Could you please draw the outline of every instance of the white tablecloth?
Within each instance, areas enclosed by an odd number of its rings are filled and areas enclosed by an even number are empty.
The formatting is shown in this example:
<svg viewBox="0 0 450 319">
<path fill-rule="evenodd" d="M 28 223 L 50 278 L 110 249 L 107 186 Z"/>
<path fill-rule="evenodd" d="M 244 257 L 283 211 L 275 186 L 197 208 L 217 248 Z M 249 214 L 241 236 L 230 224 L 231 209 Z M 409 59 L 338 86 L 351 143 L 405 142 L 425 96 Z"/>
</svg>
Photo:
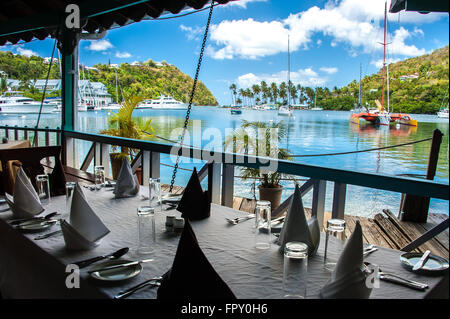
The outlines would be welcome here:
<svg viewBox="0 0 450 319">
<path fill-rule="evenodd" d="M 130 280 L 118 283 L 108 284 L 91 279 L 86 273 L 89 267 L 81 270 L 83 280 L 81 284 L 85 290 L 66 294 L 67 296 L 99 298 L 104 295 L 112 297 L 121 291 L 152 277 L 162 275 L 171 267 L 178 243 L 179 235 L 167 232 L 164 225 L 166 215 L 182 215 L 175 210 L 163 211 L 156 215 L 157 243 L 153 254 L 145 256 L 136 254 L 137 238 L 137 206 L 149 204 L 139 195 L 132 198 L 114 199 L 112 192 L 107 190 L 93 191 L 83 189 L 90 204 L 94 210 L 111 231 L 93 251 L 66 251 L 62 235 L 38 241 L 33 240 L 38 235 L 57 230 L 60 226 L 56 225 L 45 232 L 34 234 L 20 234 L 5 222 L 0 220 L 0 290 L 4 298 L 13 297 L 57 297 L 65 296 L 58 290 L 52 292 L 50 288 L 46 294 L 39 293 L 40 288 L 32 285 L 41 285 L 41 282 L 22 282 L 22 278 L 26 278 L 26 272 L 42 277 L 41 281 L 61 281 L 67 274 L 63 273 L 64 265 L 84 259 L 111 253 L 123 247 L 129 247 L 130 251 L 122 258 L 135 259 L 153 258 L 154 262 L 146 263 L 140 275 Z M 218 273 L 229 286 L 238 298 L 282 298 L 283 294 L 282 288 L 283 258 L 275 244 L 268 250 L 264 251 L 253 249 L 252 220 L 235 225 L 228 224 L 224 218 L 245 215 L 245 213 L 212 204 L 211 217 L 204 220 L 191 222 L 201 248 Z M 439 284 L 444 284 L 448 288 L 448 278 L 419 276 L 402 268 L 399 259 L 401 252 L 380 247 L 377 252 L 371 254 L 365 260 L 379 265 L 384 272 L 392 272 L 410 279 L 427 283 L 431 290 Z M 324 235 L 317 255 L 308 261 L 308 298 L 317 298 L 320 289 L 329 279 L 330 273 L 323 268 Z M 374 289 L 370 298 L 424 298 L 426 293 L 382 281 L 380 288 Z M 65 196 L 53 198 L 51 203 L 43 215 L 53 211 L 65 213 Z M 148 288 L 134 294 L 129 298 L 156 298 L 156 288 Z M 0 216 L 4 220 L 12 218 L 11 212 L 3 212 Z M 27 250 L 32 251 L 26 265 Z M 147 194 L 147 188 L 141 188 L 141 194 Z"/>
</svg>

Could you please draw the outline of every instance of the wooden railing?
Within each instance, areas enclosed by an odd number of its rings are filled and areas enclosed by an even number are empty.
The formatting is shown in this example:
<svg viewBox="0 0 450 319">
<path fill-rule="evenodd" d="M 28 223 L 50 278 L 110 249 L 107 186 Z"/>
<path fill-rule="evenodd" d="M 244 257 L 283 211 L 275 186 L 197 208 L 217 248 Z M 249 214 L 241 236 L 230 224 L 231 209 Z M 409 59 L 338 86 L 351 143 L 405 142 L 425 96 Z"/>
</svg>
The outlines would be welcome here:
<svg viewBox="0 0 450 319">
<path fill-rule="evenodd" d="M 45 146 L 50 144 L 50 134 L 56 134 L 55 145 L 63 145 L 63 164 L 86 171 L 92 162 L 96 165 L 103 165 L 108 175 L 110 165 L 109 150 L 111 145 L 131 147 L 140 151 L 131 165 L 134 171 L 141 166 L 143 185 L 148 184 L 149 177 L 160 177 L 160 154 L 176 154 L 177 150 L 183 156 L 193 159 L 199 159 L 207 162 L 198 172 L 201 179 L 208 178 L 208 187 L 212 197 L 212 202 L 230 207 L 233 205 L 234 185 L 234 170 L 236 166 L 257 168 L 267 166 L 270 161 L 277 166 L 277 171 L 282 173 L 310 178 L 301 187 L 302 196 L 312 190 L 313 194 L 312 207 L 312 214 L 318 217 L 320 226 L 323 219 L 325 206 L 326 186 L 327 181 L 334 183 L 333 191 L 332 218 L 344 218 L 347 184 L 395 192 L 449 200 L 449 185 L 429 180 L 417 178 L 346 170 L 261 157 L 223 152 L 216 152 L 213 159 L 209 151 L 193 147 L 182 147 L 174 151 L 174 145 L 170 144 L 123 138 L 97 134 L 74 131 L 64 131 L 57 129 L 38 129 L 26 127 L 8 126 L 0 126 L 0 134 L 11 139 L 24 139 L 29 138 L 28 132 L 45 135 Z M 90 149 L 81 164 L 77 166 L 77 140 L 92 142 Z M 273 215 L 277 216 L 287 209 L 291 196 L 273 211 Z"/>
</svg>

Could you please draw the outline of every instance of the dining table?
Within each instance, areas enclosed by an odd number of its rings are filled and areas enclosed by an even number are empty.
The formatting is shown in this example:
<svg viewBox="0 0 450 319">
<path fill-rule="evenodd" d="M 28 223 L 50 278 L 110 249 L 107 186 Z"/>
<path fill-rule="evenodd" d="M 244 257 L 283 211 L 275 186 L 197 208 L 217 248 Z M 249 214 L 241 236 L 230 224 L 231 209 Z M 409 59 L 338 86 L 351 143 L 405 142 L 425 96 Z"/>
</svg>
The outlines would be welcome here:
<svg viewBox="0 0 450 319">
<path fill-rule="evenodd" d="M 84 194 L 90 206 L 110 231 L 95 249 L 87 250 L 66 250 L 64 238 L 61 234 L 36 241 L 37 236 L 61 229 L 58 222 L 50 228 L 38 233 L 23 233 L 13 228 L 7 221 L 13 218 L 11 211 L 0 212 L 0 291 L 3 298 L 60 298 L 64 297 L 89 298 L 114 298 L 118 293 L 153 277 L 161 276 L 169 270 L 172 265 L 180 237 L 180 233 L 165 229 L 166 215 L 181 216 L 174 206 L 163 205 L 155 207 L 155 220 L 156 240 L 153 251 L 147 254 L 138 254 L 138 224 L 137 207 L 149 204 L 147 187 L 141 186 L 138 195 L 134 197 L 115 199 L 111 188 L 104 187 L 99 190 L 83 189 Z M 254 247 L 253 218 L 233 225 L 226 218 L 243 217 L 249 214 L 228 207 L 212 204 L 210 217 L 202 220 L 190 222 L 203 252 L 218 274 L 230 288 L 238 299 L 283 299 L 283 255 L 280 251 L 275 233 L 271 235 L 273 240 L 270 249 L 260 250 Z M 448 276 L 425 276 L 409 271 L 402 266 L 399 258 L 404 252 L 378 246 L 378 250 L 366 256 L 364 260 L 378 266 L 385 272 L 393 273 L 409 279 L 428 284 L 429 288 L 424 291 L 416 290 L 390 282 L 381 281 L 378 288 L 373 288 L 370 297 L 374 299 L 423 299 L 432 291 L 448 290 Z M 143 269 L 138 275 L 125 281 L 107 282 L 93 278 L 88 272 L 90 267 L 80 269 L 81 281 L 77 290 L 73 288 L 67 288 L 66 282 L 68 277 L 67 266 L 81 260 L 112 253 L 124 247 L 129 247 L 129 252 L 120 258 L 131 260 L 153 259 L 143 265 Z M 323 259 L 325 234 L 321 232 L 321 241 L 316 254 L 309 257 L 307 267 L 307 298 L 319 298 L 319 292 L 330 280 L 331 272 L 325 268 Z M 52 197 L 41 216 L 55 211 L 61 214 L 60 218 L 68 219 L 65 196 Z M 155 299 L 157 295 L 157 287 L 153 286 L 141 289 L 128 297 L 139 299 Z M 337 259 L 340 245 L 338 239 L 332 237 L 329 244 L 328 257 Z"/>
</svg>

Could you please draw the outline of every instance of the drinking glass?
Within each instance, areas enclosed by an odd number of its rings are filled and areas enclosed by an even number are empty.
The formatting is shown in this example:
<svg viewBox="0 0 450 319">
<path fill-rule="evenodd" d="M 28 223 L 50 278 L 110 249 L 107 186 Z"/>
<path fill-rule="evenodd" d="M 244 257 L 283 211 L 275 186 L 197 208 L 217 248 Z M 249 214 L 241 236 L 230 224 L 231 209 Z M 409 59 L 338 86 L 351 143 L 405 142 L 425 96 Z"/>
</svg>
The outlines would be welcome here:
<svg viewBox="0 0 450 319">
<path fill-rule="evenodd" d="M 105 171 L 104 166 L 94 166 L 95 184 L 95 186 L 96 190 L 102 189 L 100 188 L 103 187 L 105 183 Z"/>
<path fill-rule="evenodd" d="M 344 219 L 330 219 L 327 221 L 326 234 L 326 238 L 324 252 L 324 267 L 331 272 L 334 268 L 341 252 L 342 252 L 344 246 L 345 236 L 345 228 L 346 224 Z M 334 249 L 334 256 L 338 257 L 330 257 L 328 248 L 329 246 L 329 239 L 331 235 L 337 238 L 337 239 L 333 245 Z"/>
<path fill-rule="evenodd" d="M 308 252 L 308 247 L 305 243 L 299 242 L 289 242 L 285 244 L 284 253 L 283 282 L 284 298 L 295 299 L 305 299 L 307 291 L 307 274 Z"/>
<path fill-rule="evenodd" d="M 150 178 L 149 181 L 149 205 L 152 207 L 160 207 L 160 211 L 162 211 L 161 195 L 160 178 Z"/>
<path fill-rule="evenodd" d="M 76 184 L 75 182 L 66 182 L 66 211 L 67 217 L 70 213 L 71 205 L 73 194 Z"/>
<path fill-rule="evenodd" d="M 270 228 L 271 220 L 271 205 L 270 201 L 257 201 L 255 211 L 255 223 L 254 232 L 255 248 L 260 249 L 269 249 L 271 245 L 271 226 Z"/>
<path fill-rule="evenodd" d="M 154 208 L 147 206 L 139 206 L 137 210 L 138 220 L 138 247 L 137 252 L 140 254 L 151 254 L 154 250 L 154 246 L 156 242 L 156 238 L 155 219 Z"/>
<path fill-rule="evenodd" d="M 51 198 L 50 190 L 50 186 L 49 179 L 47 174 L 42 174 L 44 175 L 37 175 L 36 178 L 37 193 L 39 197 L 40 201 L 43 206 L 47 206 L 50 202 Z"/>
</svg>

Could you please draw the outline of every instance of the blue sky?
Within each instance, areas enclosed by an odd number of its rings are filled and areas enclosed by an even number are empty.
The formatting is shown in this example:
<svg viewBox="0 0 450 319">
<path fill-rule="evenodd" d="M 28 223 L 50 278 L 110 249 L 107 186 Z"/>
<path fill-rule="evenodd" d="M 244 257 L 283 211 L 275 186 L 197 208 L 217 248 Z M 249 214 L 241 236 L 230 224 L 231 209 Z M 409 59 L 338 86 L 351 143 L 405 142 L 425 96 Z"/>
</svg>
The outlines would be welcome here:
<svg viewBox="0 0 450 319">
<path fill-rule="evenodd" d="M 361 63 L 363 75 L 374 73 L 381 65 L 383 54 L 381 44 L 383 36 L 384 0 L 299 1 L 295 0 L 278 1 L 274 0 L 241 0 L 222 6 L 217 6 L 214 11 L 210 33 L 199 79 L 208 86 L 221 104 L 231 104 L 231 96 L 228 88 L 234 82 L 239 87 L 245 88 L 263 80 L 280 83 L 287 80 L 287 40 L 289 34 L 291 57 L 291 81 L 309 86 L 341 87 L 358 78 Z M 83 40 L 80 46 L 80 62 L 89 66 L 99 63 L 117 63 L 152 60 L 157 61 L 165 60 L 189 75 L 194 75 L 208 14 L 207 10 L 179 18 L 156 21 L 145 21 L 109 31 L 104 39 L 93 42 Z M 403 11 L 397 14 L 388 14 L 388 24 L 389 60 L 396 61 L 428 53 L 449 44 L 449 21 L 448 14 L 431 13 L 426 15 Z M 9 50 L 21 54 L 36 54 L 43 57 L 51 55 L 53 39 L 19 45 L 2 47 L 1 50 Z"/>
</svg>

